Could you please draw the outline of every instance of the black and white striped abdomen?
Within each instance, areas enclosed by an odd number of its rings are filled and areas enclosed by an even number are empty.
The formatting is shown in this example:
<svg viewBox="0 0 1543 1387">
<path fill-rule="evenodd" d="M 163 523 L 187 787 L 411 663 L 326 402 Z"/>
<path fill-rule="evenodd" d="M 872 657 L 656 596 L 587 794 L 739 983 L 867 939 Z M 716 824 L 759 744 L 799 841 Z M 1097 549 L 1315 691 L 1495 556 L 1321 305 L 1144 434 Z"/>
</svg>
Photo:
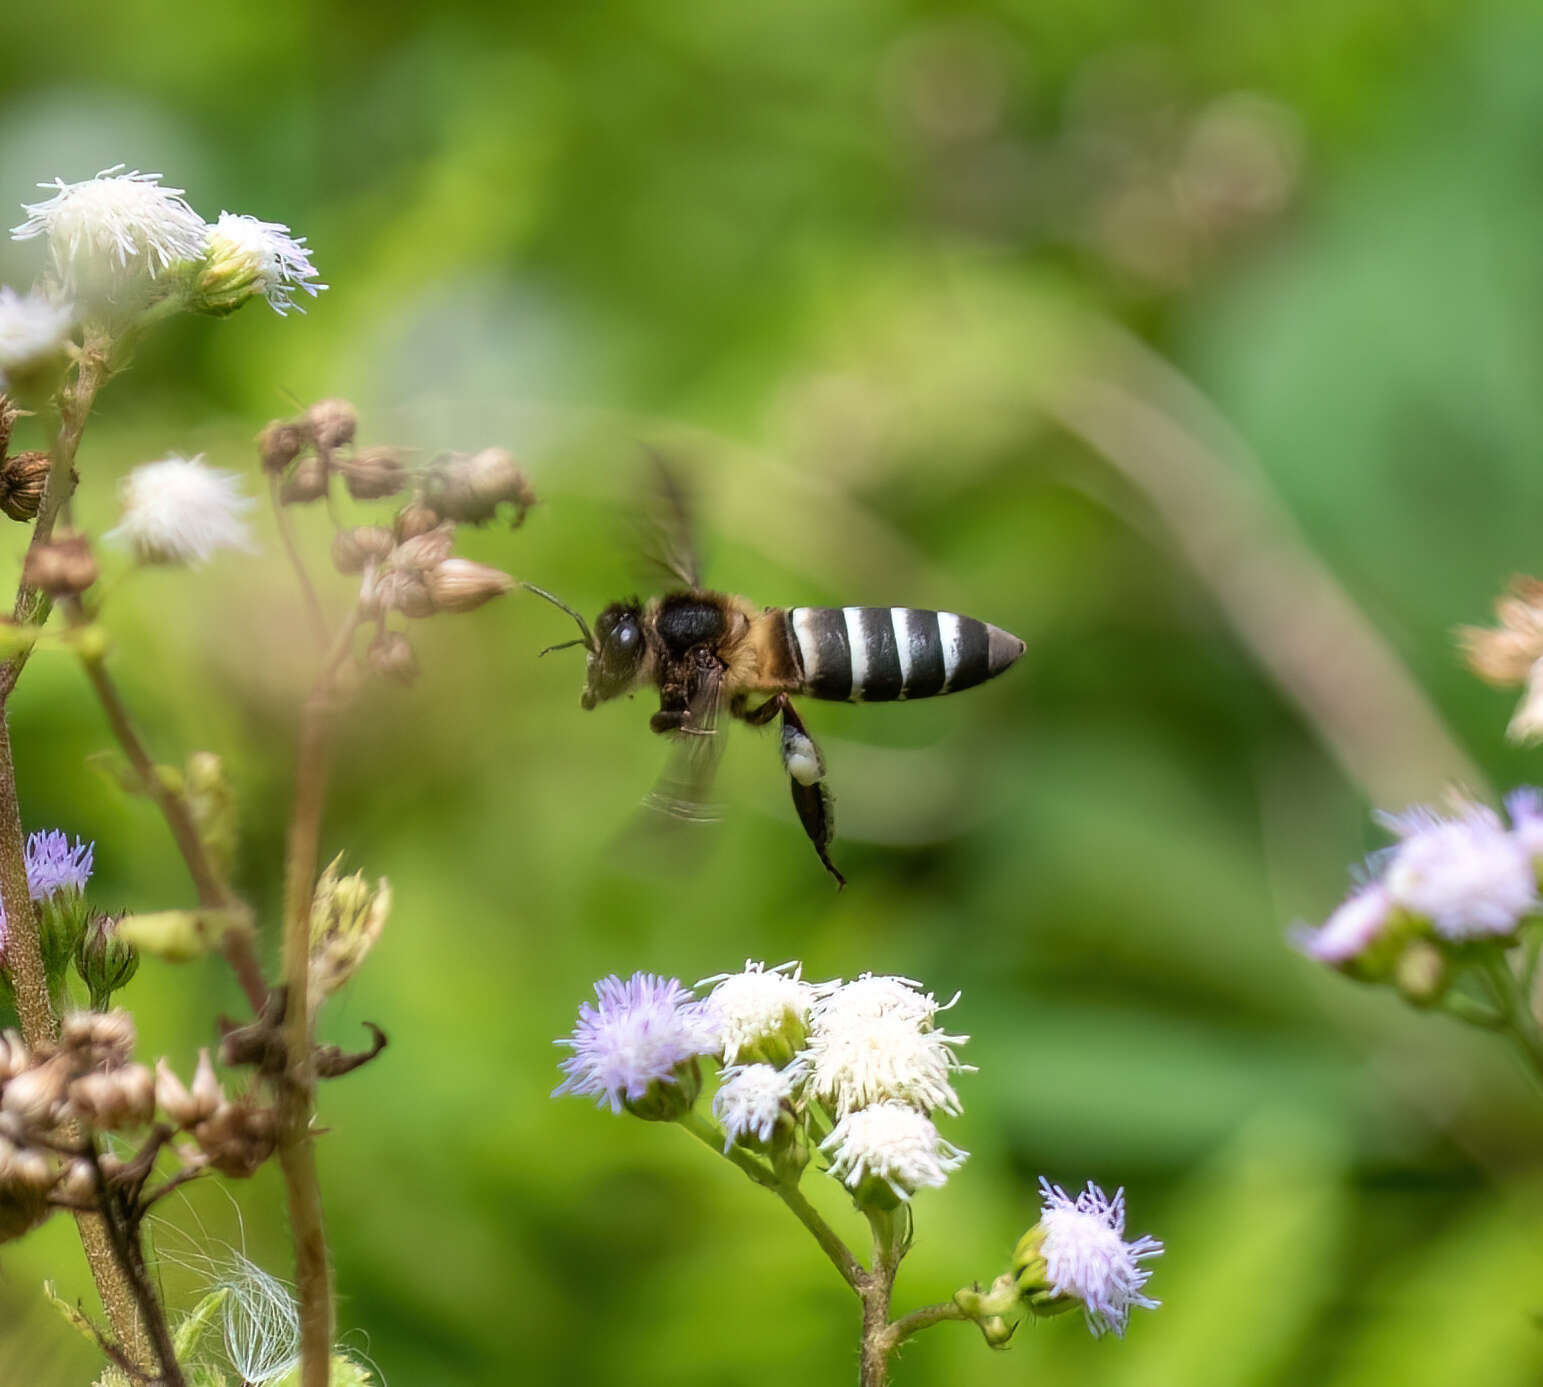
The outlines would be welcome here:
<svg viewBox="0 0 1543 1387">
<path fill-rule="evenodd" d="M 840 701 L 886 701 L 926 697 L 968 689 L 1004 671 L 1024 652 L 1022 640 L 982 621 L 952 613 L 900 607 L 849 607 L 845 608 L 791 608 L 786 614 L 790 645 L 803 671 L 803 692 L 817 698 Z"/>
</svg>

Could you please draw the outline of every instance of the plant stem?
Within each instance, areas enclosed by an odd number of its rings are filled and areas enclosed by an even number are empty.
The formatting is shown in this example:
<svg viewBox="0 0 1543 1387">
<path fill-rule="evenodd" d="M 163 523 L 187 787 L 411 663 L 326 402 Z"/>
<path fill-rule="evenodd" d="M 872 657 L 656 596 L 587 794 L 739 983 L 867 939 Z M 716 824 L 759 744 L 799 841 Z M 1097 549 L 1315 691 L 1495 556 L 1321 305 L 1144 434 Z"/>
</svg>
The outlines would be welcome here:
<svg viewBox="0 0 1543 1387">
<path fill-rule="evenodd" d="M 1482 968 L 1503 1019 L 1503 1029 L 1516 1046 L 1526 1064 L 1529 1074 L 1539 1086 L 1543 1088 L 1543 1041 L 1520 982 L 1503 957 L 1496 956 L 1485 961 Z"/>
<path fill-rule="evenodd" d="M 94 1174 L 99 1202 L 104 1212 L 100 1221 L 119 1269 L 131 1289 L 139 1314 L 139 1322 L 146 1326 L 160 1369 L 159 1381 L 163 1387 L 186 1387 L 162 1307 L 154 1291 L 140 1241 L 138 1221 L 126 1204 L 107 1187 L 94 1141 L 87 1146 L 86 1155 Z M 133 1353 L 138 1347 L 137 1342 L 123 1345 Z"/>
<path fill-rule="evenodd" d="M 112 374 L 108 362 L 111 342 L 99 332 L 88 330 L 78 356 L 75 377 L 68 387 L 61 389 L 58 399 L 59 426 L 50 460 L 50 467 L 27 554 L 51 541 L 56 518 L 74 490 L 73 464 L 96 393 Z M 19 584 L 13 610 L 13 620 L 22 625 L 43 625 L 51 609 L 51 599 L 24 580 Z M 30 645 L 15 652 L 0 667 L 0 703 L 9 697 L 31 653 Z"/>
<path fill-rule="evenodd" d="M 895 1344 L 889 1332 L 889 1314 L 894 1281 L 904 1250 L 896 1229 L 894 1211 L 866 1210 L 874 1240 L 873 1266 L 858 1288 L 863 1307 L 859 1387 L 884 1387 L 888 1380 L 888 1361 Z"/>
<path fill-rule="evenodd" d="M 295 793 L 286 858 L 283 968 L 288 1000 L 284 1025 L 288 1065 L 277 1095 L 280 1163 L 285 1177 L 295 1254 L 297 1293 L 301 1330 L 301 1387 L 328 1387 L 334 1326 L 333 1300 L 320 1190 L 310 1128 L 316 1089 L 312 1008 L 309 995 L 311 905 L 315 887 L 322 817 L 327 784 L 329 743 L 334 712 L 334 677 L 351 647 L 360 618 L 356 607 L 338 633 L 301 711 Z"/>
<path fill-rule="evenodd" d="M 731 1146 L 726 1153 L 723 1147 L 723 1134 L 692 1109 L 678 1119 L 678 1124 L 718 1154 L 725 1156 L 757 1184 L 772 1191 L 807 1229 L 849 1286 L 860 1295 L 862 1285 L 868 1274 L 859 1261 L 819 1213 L 794 1185 L 780 1181 L 770 1169 L 738 1146 Z"/>
<path fill-rule="evenodd" d="M 955 1320 L 961 1321 L 968 1318 L 960 1307 L 952 1300 L 920 1308 L 896 1319 L 887 1328 L 886 1333 L 891 1349 L 913 1335 L 938 1323 Z"/>
<path fill-rule="evenodd" d="M 82 648 L 80 656 L 85 673 L 102 706 L 114 736 L 130 762 L 142 786 L 161 811 L 193 881 L 200 905 L 215 909 L 239 910 L 243 907 L 210 860 L 183 796 L 165 783 L 133 723 L 126 706 L 105 665 L 105 657 L 98 648 Z M 223 949 L 254 1013 L 260 1012 L 268 992 L 248 931 L 242 929 L 225 930 Z M 77 600 L 72 599 L 67 610 L 73 625 L 79 626 L 86 620 Z"/>
</svg>

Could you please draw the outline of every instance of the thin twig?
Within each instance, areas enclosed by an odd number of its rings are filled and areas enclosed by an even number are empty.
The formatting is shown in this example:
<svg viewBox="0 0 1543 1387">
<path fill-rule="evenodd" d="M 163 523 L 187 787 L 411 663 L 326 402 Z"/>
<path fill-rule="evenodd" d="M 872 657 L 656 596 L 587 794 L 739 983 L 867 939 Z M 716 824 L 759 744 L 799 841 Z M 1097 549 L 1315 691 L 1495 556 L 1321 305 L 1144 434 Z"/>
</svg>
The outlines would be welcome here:
<svg viewBox="0 0 1543 1387">
<path fill-rule="evenodd" d="M 289 561 L 296 574 L 303 596 L 316 643 L 319 649 L 325 649 L 328 641 L 327 623 L 318 594 L 296 543 L 288 511 L 281 499 L 281 479 L 273 473 L 270 477 L 270 493 L 276 526 Z"/>
<path fill-rule="evenodd" d="M 327 785 L 330 736 L 335 710 L 335 676 L 351 649 L 360 618 L 357 606 L 338 632 L 301 711 L 295 791 L 286 858 L 283 964 L 287 1003 L 284 1025 L 288 1065 L 277 1095 L 280 1164 L 285 1178 L 295 1255 L 297 1299 L 301 1326 L 301 1387 L 328 1387 L 334 1324 L 332 1289 L 311 1125 L 315 1102 L 316 1077 L 312 1010 L 309 995 L 311 906 L 315 888 L 322 818 Z"/>
<path fill-rule="evenodd" d="M 885 1332 L 891 1348 L 895 1347 L 913 1335 L 938 1323 L 955 1320 L 963 1321 L 968 1318 L 956 1303 L 949 1301 L 920 1308 L 912 1311 L 891 1322 Z"/>
<path fill-rule="evenodd" d="M 74 463 L 95 395 L 111 374 L 108 359 L 111 344 L 102 336 L 89 330 L 78 353 L 75 378 L 67 388 L 61 390 L 58 398 L 59 426 L 50 460 L 50 467 L 28 549 L 28 556 L 51 540 L 55 522 L 74 488 Z M 13 607 L 13 620 L 22 625 L 43 625 L 51 611 L 51 599 L 22 578 Z M 0 665 L 0 704 L 7 700 L 31 654 L 30 644 L 16 651 Z"/>
</svg>

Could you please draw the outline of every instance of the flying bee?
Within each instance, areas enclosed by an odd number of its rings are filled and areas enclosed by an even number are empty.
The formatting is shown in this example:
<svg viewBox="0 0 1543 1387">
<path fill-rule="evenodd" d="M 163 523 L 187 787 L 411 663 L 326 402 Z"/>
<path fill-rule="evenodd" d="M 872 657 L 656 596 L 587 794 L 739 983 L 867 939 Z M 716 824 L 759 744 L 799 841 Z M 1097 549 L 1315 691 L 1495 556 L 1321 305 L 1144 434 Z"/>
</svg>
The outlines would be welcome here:
<svg viewBox="0 0 1543 1387">
<path fill-rule="evenodd" d="M 828 853 L 834 830 L 833 798 L 825 783 L 826 761 L 793 704 L 796 697 L 845 702 L 900 701 L 962 692 L 1002 673 L 1024 653 L 1025 642 L 998 627 L 957 613 L 906 607 L 759 607 L 745 598 L 703 588 L 689 545 L 677 542 L 686 529 L 684 503 L 672 477 L 662 477 L 678 540 L 658 559 L 680 586 L 646 600 L 615 601 L 600 611 L 592 630 L 579 613 L 541 587 L 524 586 L 569 614 L 579 626 L 580 637 L 548 650 L 582 645 L 588 655 L 581 704 L 586 710 L 645 686 L 658 687 L 659 707 L 649 720 L 652 731 L 677 739 L 678 752 L 648 803 L 678 817 L 694 818 L 705 800 L 723 743 L 719 723 L 722 712 L 756 727 L 780 718 L 780 751 L 798 818 L 825 868 L 844 886 L 845 880 Z"/>
</svg>

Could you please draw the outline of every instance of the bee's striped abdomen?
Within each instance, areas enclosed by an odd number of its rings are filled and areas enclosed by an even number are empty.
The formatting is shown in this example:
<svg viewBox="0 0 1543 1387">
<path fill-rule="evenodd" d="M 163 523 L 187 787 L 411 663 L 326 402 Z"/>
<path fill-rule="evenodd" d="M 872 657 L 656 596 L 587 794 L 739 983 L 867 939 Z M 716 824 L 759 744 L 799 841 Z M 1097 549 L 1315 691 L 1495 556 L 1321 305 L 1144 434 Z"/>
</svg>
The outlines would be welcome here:
<svg viewBox="0 0 1543 1387">
<path fill-rule="evenodd" d="M 803 692 L 818 698 L 841 701 L 886 701 L 934 696 L 970 688 L 1004 671 L 1024 652 L 1024 642 L 997 627 L 953 613 L 907 608 L 850 607 L 846 608 L 793 608 L 787 612 L 789 643 L 798 656 L 803 674 Z"/>
</svg>

